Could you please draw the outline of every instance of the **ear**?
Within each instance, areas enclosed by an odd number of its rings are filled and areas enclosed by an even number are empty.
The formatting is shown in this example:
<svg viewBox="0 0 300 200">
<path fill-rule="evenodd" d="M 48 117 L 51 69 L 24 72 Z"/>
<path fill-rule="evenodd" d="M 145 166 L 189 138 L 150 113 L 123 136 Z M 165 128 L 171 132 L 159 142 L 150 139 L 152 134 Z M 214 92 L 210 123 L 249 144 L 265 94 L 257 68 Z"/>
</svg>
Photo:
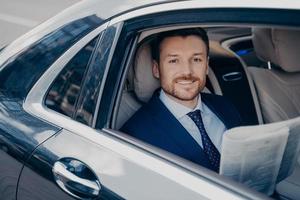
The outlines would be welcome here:
<svg viewBox="0 0 300 200">
<path fill-rule="evenodd" d="M 206 70 L 206 75 L 208 75 L 209 71 L 209 57 L 207 57 Z"/>
<path fill-rule="evenodd" d="M 159 79 L 160 75 L 159 77 L 159 66 L 157 62 L 158 61 L 153 60 L 152 63 L 152 72 L 154 77 L 158 79 Z"/>
</svg>

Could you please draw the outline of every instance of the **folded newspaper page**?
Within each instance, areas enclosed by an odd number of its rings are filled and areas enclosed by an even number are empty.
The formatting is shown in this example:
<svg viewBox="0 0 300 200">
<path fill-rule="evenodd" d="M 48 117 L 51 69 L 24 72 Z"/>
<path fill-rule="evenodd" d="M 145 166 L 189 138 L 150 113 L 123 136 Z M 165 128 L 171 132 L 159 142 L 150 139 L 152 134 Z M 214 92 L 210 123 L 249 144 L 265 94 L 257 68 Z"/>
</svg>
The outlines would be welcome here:
<svg viewBox="0 0 300 200">
<path fill-rule="evenodd" d="M 295 119 L 282 122 L 264 125 L 250 126 L 240 127 L 229 130 L 224 133 L 221 153 L 220 174 L 230 177 L 238 182 L 243 183 L 256 190 L 271 196 L 274 191 L 276 184 L 291 174 L 297 161 L 297 157 L 300 146 L 300 118 L 295 118 Z"/>
<path fill-rule="evenodd" d="M 277 178 L 277 183 L 283 180 L 288 176 L 291 175 L 294 169 L 298 159 L 300 155 L 300 122 L 300 118 L 296 118 L 291 120 L 287 121 L 287 123 L 281 122 L 280 124 L 284 125 L 287 124 L 290 130 L 286 148 L 285 149 L 284 155 L 282 161 L 278 177 Z M 300 184 L 300 179 L 299 182 Z"/>
</svg>

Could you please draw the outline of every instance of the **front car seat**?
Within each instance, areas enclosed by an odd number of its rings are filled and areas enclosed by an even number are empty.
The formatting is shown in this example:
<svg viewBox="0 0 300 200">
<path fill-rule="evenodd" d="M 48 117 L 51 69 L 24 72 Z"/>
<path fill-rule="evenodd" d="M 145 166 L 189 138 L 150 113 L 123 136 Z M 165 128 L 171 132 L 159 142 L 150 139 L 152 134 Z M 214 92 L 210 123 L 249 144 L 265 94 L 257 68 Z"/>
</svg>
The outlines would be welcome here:
<svg viewBox="0 0 300 200">
<path fill-rule="evenodd" d="M 257 93 L 261 108 L 264 121 L 266 123 L 281 121 L 293 118 L 300 116 L 300 45 L 300 30 L 269 28 L 253 28 L 253 41 L 254 49 L 258 57 L 259 58 L 268 63 L 268 68 L 256 67 L 248 67 L 249 72 L 253 80 Z M 277 185 L 276 190 L 280 196 L 286 197 L 290 199 L 298 199 L 300 196 L 300 156 L 298 162 L 292 175 L 278 184 Z"/>
<path fill-rule="evenodd" d="M 248 68 L 254 83 L 258 95 L 263 117 L 265 123 L 275 122 L 294 118 L 300 115 L 300 59 L 299 55 L 300 51 L 300 30 L 295 30 L 263 28 L 253 28 L 253 43 L 255 51 L 258 57 L 269 64 L 269 69 L 264 68 L 252 67 Z"/>
</svg>

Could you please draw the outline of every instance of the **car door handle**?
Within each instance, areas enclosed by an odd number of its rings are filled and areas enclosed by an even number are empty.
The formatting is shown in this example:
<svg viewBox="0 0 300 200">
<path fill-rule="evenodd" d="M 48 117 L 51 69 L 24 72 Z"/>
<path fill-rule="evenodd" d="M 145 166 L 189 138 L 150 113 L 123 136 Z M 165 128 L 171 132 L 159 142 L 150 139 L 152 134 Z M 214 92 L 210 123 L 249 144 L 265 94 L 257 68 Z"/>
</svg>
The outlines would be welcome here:
<svg viewBox="0 0 300 200">
<path fill-rule="evenodd" d="M 236 81 L 242 79 L 242 74 L 239 72 L 229 72 L 231 73 L 224 74 L 222 77 L 224 81 Z"/>
<path fill-rule="evenodd" d="M 56 182 L 64 191 L 73 196 L 81 199 L 82 198 L 86 199 L 87 198 L 93 198 L 97 197 L 100 193 L 101 187 L 100 183 L 95 174 L 83 163 L 75 159 L 70 158 L 66 158 L 55 162 L 52 171 Z"/>
</svg>

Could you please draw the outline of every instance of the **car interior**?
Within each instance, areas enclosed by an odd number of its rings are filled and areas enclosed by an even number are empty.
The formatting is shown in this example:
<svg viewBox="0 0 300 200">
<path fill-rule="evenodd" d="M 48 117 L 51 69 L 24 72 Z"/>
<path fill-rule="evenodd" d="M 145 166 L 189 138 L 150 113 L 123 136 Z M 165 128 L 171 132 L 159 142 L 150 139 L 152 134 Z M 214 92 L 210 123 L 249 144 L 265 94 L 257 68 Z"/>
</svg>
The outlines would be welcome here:
<svg viewBox="0 0 300 200">
<path fill-rule="evenodd" d="M 244 25 L 238 26 L 207 26 L 202 26 L 207 32 L 210 40 L 209 69 L 205 92 L 226 96 L 236 107 L 240 113 L 244 123 L 243 125 L 255 125 L 264 124 L 281 121 L 294 118 L 300 115 L 300 67 L 298 53 L 298 48 L 300 45 L 300 30 L 288 27 L 272 26 L 248 26 Z M 153 77 L 151 69 L 152 63 L 150 44 L 153 34 L 164 31 L 174 29 L 179 29 L 192 26 L 178 26 L 174 27 L 166 27 L 149 30 L 140 33 L 134 56 L 127 70 L 127 74 L 123 82 L 123 89 L 119 95 L 119 106 L 115 109 L 111 127 L 117 130 L 145 103 L 149 100 L 155 90 L 160 87 L 158 80 Z M 298 156 L 298 162 L 292 175 L 276 185 L 276 192 L 278 195 L 277 199 L 297 199 L 300 195 L 300 156 Z"/>
</svg>

